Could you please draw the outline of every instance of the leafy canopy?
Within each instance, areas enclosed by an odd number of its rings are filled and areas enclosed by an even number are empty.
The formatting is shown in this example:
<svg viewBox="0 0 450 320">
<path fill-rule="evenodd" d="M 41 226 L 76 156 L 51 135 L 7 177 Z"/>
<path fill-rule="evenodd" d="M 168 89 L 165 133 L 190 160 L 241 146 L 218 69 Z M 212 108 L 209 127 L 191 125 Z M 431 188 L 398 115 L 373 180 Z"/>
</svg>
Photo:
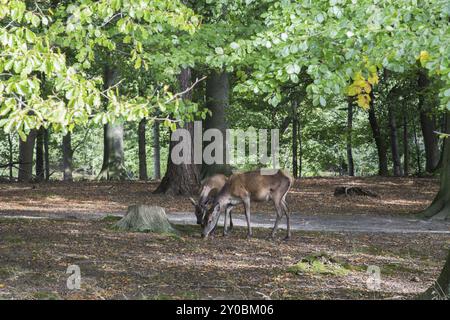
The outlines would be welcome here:
<svg viewBox="0 0 450 320">
<path fill-rule="evenodd" d="M 112 0 L 92 1 L 86 0 L 74 1 L 67 5 L 63 1 L 53 7 L 51 1 L 37 1 L 30 5 L 28 1 L 9 0 L 0 0 L 0 126 L 7 132 L 17 131 L 24 140 L 30 129 L 53 125 L 56 130 L 72 130 L 75 125 L 84 124 L 90 119 L 97 123 L 104 123 L 114 121 L 118 118 L 127 118 L 132 114 L 141 118 L 149 115 L 149 110 L 165 103 L 178 101 L 166 89 L 162 91 L 163 98 L 158 93 L 148 96 L 122 97 L 117 90 L 102 90 L 101 68 L 95 56 L 101 52 L 114 54 L 123 53 L 136 69 L 147 63 L 143 54 L 145 42 L 155 34 L 168 30 L 172 31 L 193 32 L 198 24 L 198 18 L 179 1 L 152 1 Z M 108 103 L 104 109 L 104 101 Z"/>
</svg>

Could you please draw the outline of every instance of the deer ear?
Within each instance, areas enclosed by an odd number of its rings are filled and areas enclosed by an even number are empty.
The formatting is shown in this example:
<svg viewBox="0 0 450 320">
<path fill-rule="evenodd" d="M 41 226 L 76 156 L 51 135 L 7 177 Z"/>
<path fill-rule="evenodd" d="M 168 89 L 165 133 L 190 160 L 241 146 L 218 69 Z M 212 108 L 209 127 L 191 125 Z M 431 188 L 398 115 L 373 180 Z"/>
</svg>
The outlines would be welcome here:
<svg viewBox="0 0 450 320">
<path fill-rule="evenodd" d="M 189 199 L 191 203 L 195 206 L 197 206 L 197 204 L 195 200 L 191 197 Z"/>
</svg>

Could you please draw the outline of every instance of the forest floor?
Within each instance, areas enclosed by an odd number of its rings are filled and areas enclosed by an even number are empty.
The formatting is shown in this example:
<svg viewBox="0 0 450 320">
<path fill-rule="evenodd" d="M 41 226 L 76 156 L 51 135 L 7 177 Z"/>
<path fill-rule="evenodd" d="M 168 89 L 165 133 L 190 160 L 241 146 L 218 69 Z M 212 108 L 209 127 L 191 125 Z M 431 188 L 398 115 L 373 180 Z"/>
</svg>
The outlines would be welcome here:
<svg viewBox="0 0 450 320">
<path fill-rule="evenodd" d="M 336 214 L 349 215 L 365 214 L 386 216 L 407 215 L 418 212 L 426 208 L 435 195 L 438 189 L 438 180 L 431 178 L 388 178 L 378 177 L 358 178 L 338 177 L 330 178 L 304 178 L 296 181 L 287 197 L 290 211 L 304 213 L 310 215 L 332 215 Z M 80 182 L 74 183 L 52 182 L 35 184 L 0 184 L 0 213 L 14 215 L 40 213 L 84 213 L 88 214 L 97 213 L 124 213 L 130 204 L 144 204 L 161 206 L 168 212 L 189 212 L 194 209 L 187 197 L 151 194 L 158 186 L 158 182 Z M 348 197 L 334 197 L 334 189 L 340 186 L 353 186 L 368 189 L 378 194 L 376 198 L 362 196 Z M 272 203 L 252 203 L 252 212 L 266 212 L 273 213 L 274 209 Z M 233 212 L 242 211 L 239 205 Z"/>
<path fill-rule="evenodd" d="M 287 242 L 280 240 L 271 241 L 265 240 L 268 229 L 255 229 L 254 239 L 246 240 L 244 228 L 235 228 L 229 237 L 218 236 L 207 241 L 200 239 L 198 226 L 176 226 L 180 230 L 178 235 L 163 235 L 147 233 L 126 233 L 115 231 L 112 227 L 114 222 L 109 218 L 102 221 L 34 219 L 0 219 L 0 299 L 239 299 L 378 299 L 382 298 L 397 299 L 412 298 L 433 283 L 442 268 L 450 243 L 448 235 L 428 234 L 401 234 L 314 232 L 294 232 L 292 240 Z M 81 273 L 81 290 L 69 290 L 66 286 L 68 265 L 79 265 Z M 380 287 L 373 288 L 367 286 L 369 266 L 380 267 Z"/>
<path fill-rule="evenodd" d="M 439 274 L 450 246 L 449 234 L 422 233 L 342 232 L 294 231 L 292 240 L 287 242 L 279 240 L 271 241 L 265 239 L 269 230 L 255 227 L 254 238 L 250 240 L 245 239 L 245 228 L 237 227 L 229 237 L 222 237 L 219 229 L 217 237 L 205 241 L 200 238 L 198 226 L 177 225 L 178 235 L 118 232 L 112 227 L 117 218 L 110 216 L 93 220 L 74 218 L 96 212 L 110 214 L 123 213 L 128 205 L 138 203 L 162 206 L 173 212 L 193 211 L 186 198 L 153 195 L 149 192 L 157 186 L 153 183 L 101 183 L 87 182 L 70 184 L 59 183 L 39 184 L 0 184 L 0 213 L 9 216 L 64 214 L 68 219 L 38 219 L 0 218 L 0 299 L 215 299 L 219 298 L 292 299 L 408 299 L 428 288 Z M 432 199 L 438 187 L 435 179 L 343 178 L 315 178 L 298 181 L 288 199 L 292 211 L 321 216 L 346 215 L 350 218 L 358 215 L 386 217 L 405 217 L 426 207 Z M 379 198 L 361 197 L 333 197 L 334 187 L 343 185 L 361 186 L 379 194 Z M 81 271 L 81 290 L 69 290 L 66 286 L 68 265 L 77 264 Z M 371 266 L 380 268 L 380 283 L 378 289 L 368 286 L 369 275 L 366 270 Z M 258 205 L 254 210 L 261 213 L 273 211 L 272 205 Z M 278 235 L 280 239 L 285 235 L 282 229 Z"/>
</svg>

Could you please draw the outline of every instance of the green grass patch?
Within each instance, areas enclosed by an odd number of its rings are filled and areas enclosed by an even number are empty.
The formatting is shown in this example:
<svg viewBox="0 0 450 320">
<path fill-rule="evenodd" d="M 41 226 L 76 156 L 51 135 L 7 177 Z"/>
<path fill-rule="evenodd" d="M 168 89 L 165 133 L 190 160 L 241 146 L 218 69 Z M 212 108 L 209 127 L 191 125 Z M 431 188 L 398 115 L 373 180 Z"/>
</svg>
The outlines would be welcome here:
<svg viewBox="0 0 450 320">
<path fill-rule="evenodd" d="M 120 220 L 121 219 L 123 218 L 119 216 L 115 216 L 109 215 L 101 219 L 101 221 L 106 222 L 112 222 L 110 223 L 114 222 L 114 223 Z"/>
<path fill-rule="evenodd" d="M 37 300 L 60 300 L 61 298 L 57 293 L 44 291 L 40 291 L 33 293 L 33 298 Z"/>
<path fill-rule="evenodd" d="M 392 275 L 399 273 L 420 273 L 420 271 L 400 264 L 394 263 L 390 263 L 381 266 L 381 274 Z"/>
<path fill-rule="evenodd" d="M 15 244 L 22 244 L 26 241 L 22 238 L 18 236 L 8 235 L 6 236 L 4 236 L 3 239 L 6 243 Z"/>
<path fill-rule="evenodd" d="M 173 225 L 174 229 L 175 229 L 183 236 L 190 236 L 201 233 L 201 227 L 198 225 Z"/>
<path fill-rule="evenodd" d="M 19 268 L 15 266 L 0 266 L 0 279 L 5 279 L 16 276 L 16 275 L 26 273 L 26 270 L 22 270 Z"/>
<path fill-rule="evenodd" d="M 315 274 L 319 274 L 341 276 L 345 276 L 352 270 L 349 264 L 345 264 L 340 262 L 336 259 L 326 253 L 316 253 L 308 256 L 302 259 L 297 263 L 287 268 L 288 272 L 299 274 L 304 273 Z"/>
</svg>

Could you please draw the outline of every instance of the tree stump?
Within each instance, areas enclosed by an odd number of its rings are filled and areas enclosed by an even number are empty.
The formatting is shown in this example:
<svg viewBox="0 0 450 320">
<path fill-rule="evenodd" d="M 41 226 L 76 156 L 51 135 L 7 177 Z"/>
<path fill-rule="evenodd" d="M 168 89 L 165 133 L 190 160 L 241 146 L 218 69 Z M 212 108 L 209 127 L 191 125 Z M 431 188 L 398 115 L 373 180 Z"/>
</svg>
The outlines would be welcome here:
<svg viewBox="0 0 450 320">
<path fill-rule="evenodd" d="M 354 195 L 361 196 L 378 197 L 378 195 L 374 192 L 370 190 L 364 189 L 360 187 L 341 186 L 336 188 L 334 192 L 334 196 L 356 196 Z"/>
<path fill-rule="evenodd" d="M 119 221 L 114 225 L 117 229 L 125 231 L 151 232 L 160 233 L 176 233 L 175 229 L 171 225 L 168 220 L 163 208 L 156 206 L 138 205 L 134 205 L 129 207 L 126 215 Z"/>
</svg>

